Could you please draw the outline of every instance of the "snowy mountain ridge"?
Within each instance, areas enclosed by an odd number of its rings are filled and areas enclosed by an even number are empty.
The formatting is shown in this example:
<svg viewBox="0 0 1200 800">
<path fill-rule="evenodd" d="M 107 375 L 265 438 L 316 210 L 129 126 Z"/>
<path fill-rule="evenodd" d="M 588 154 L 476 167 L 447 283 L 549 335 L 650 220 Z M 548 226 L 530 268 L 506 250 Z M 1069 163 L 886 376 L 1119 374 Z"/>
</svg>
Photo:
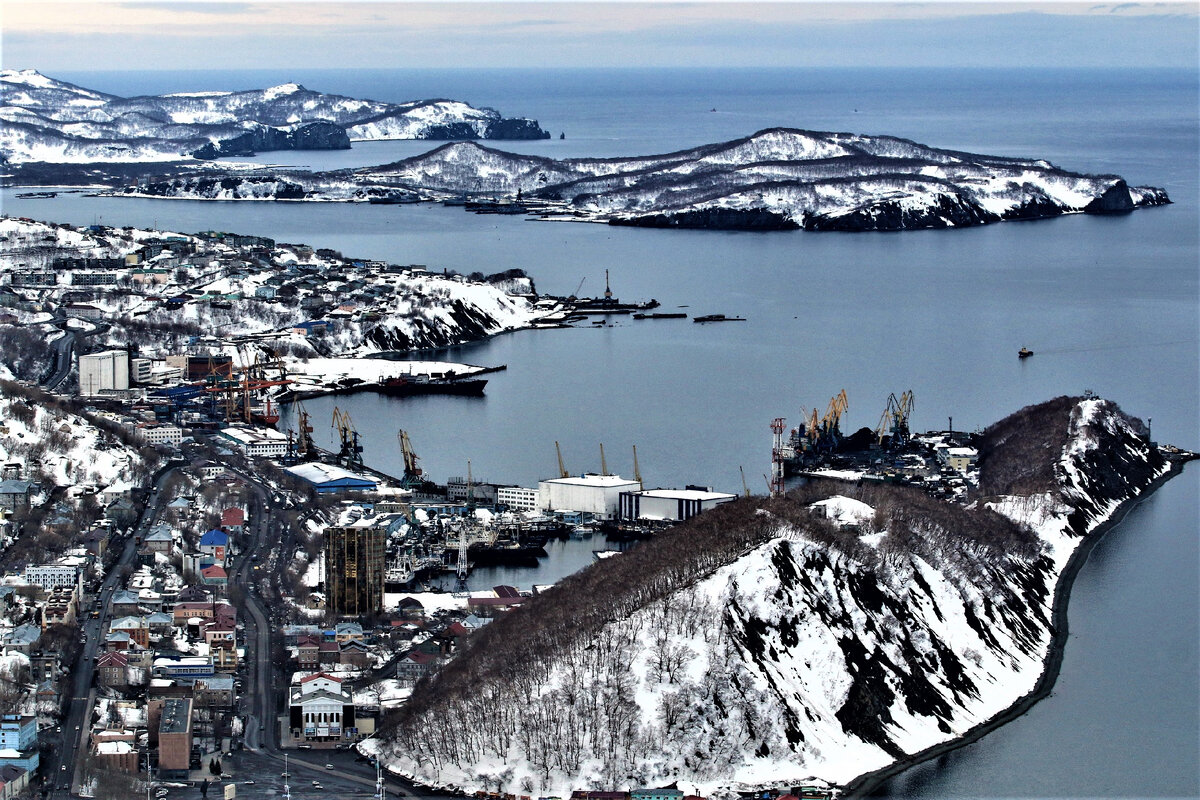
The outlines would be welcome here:
<svg viewBox="0 0 1200 800">
<path fill-rule="evenodd" d="M 1129 186 L 1121 176 L 1073 174 L 1043 160 L 988 156 L 934 148 L 900 138 L 773 128 L 736 140 L 656 156 L 560 160 L 504 152 L 472 142 L 453 143 L 389 165 L 323 173 L 285 173 L 291 188 L 285 199 L 352 201 L 399 190 L 429 197 L 507 198 L 541 202 L 565 218 L 651 227 L 837 230 L 892 230 L 951 227 L 1079 213 L 1117 213 L 1171 202 L 1163 189 Z M 206 175 L 143 183 L 127 192 L 144 196 L 237 199 L 256 178 Z"/>
<path fill-rule="evenodd" d="M 411 700 L 379 751 L 394 769 L 427 783 L 473 790 L 560 794 L 579 789 L 621 789 L 672 784 L 708 797 L 759 787 L 816 783 L 839 786 L 939 743 L 949 742 L 999 715 L 1035 688 L 1052 645 L 1058 579 L 1085 538 L 1119 506 L 1171 470 L 1142 427 L 1107 400 L 1062 398 L 1020 413 L 1038 415 L 1054 432 L 1058 456 L 1041 465 L 1056 485 L 1026 494 L 985 497 L 966 508 L 885 487 L 857 486 L 799 490 L 786 498 L 731 503 L 616 559 L 606 559 L 481 631 L 471 645 Z M 989 429 L 998 449 L 1016 453 L 1028 421 L 1015 415 Z M 993 460 L 997 473 L 1029 461 L 1019 454 Z M 838 507 L 831 521 L 821 499 Z"/>
<path fill-rule="evenodd" d="M 396 104 L 318 93 L 293 82 L 261 90 L 180 92 L 163 95 L 124 98 L 97 92 L 44 76 L 33 70 L 3 70 L 0 76 L 0 156 L 9 163 L 115 161 L 176 161 L 198 156 L 245 155 L 258 150 L 348 148 L 351 142 L 384 139 L 522 139 L 550 137 L 534 120 L 504 118 L 494 109 L 479 109 L 458 101 L 433 99 Z M 294 134 L 312 124 L 323 124 L 323 138 L 297 141 Z"/>
</svg>

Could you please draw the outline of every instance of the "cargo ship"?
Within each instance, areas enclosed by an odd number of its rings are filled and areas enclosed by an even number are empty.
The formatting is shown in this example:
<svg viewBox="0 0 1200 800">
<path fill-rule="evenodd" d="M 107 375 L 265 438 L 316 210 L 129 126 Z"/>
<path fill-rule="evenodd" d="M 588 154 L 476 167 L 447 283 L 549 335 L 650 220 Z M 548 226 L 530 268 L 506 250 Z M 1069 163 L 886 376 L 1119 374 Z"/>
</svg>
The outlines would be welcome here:
<svg viewBox="0 0 1200 800">
<path fill-rule="evenodd" d="M 404 396 L 434 394 L 443 394 L 469 396 L 482 396 L 488 380 L 479 378 L 461 378 L 450 376 L 438 376 L 411 374 L 384 378 L 379 384 L 379 390 L 387 395 Z"/>
<path fill-rule="evenodd" d="M 735 317 L 727 316 L 724 314 L 711 314 L 694 317 L 693 321 L 696 323 L 721 322 L 728 321 L 745 321 L 745 318 L 741 317 Z"/>
</svg>

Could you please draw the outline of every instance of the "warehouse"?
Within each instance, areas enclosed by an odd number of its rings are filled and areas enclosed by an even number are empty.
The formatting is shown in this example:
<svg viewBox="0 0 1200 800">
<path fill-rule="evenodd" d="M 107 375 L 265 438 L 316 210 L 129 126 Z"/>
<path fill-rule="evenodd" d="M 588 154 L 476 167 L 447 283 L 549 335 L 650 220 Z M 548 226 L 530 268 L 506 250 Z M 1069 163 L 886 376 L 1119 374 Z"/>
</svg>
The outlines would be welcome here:
<svg viewBox="0 0 1200 800">
<path fill-rule="evenodd" d="M 353 473 L 338 466 L 314 462 L 288 467 L 286 471 L 312 485 L 318 493 L 331 493 L 355 491 L 374 491 L 378 488 L 376 481 L 359 474 Z"/>
<path fill-rule="evenodd" d="M 637 481 L 625 479 L 615 475 L 588 474 L 540 481 L 538 487 L 540 508 L 544 511 L 574 511 L 589 514 L 595 519 L 615 519 L 618 511 L 620 493 L 625 492 L 635 492 L 641 490 L 641 484 Z"/>
<path fill-rule="evenodd" d="M 288 445 L 288 437 L 284 434 L 269 428 L 254 427 L 247 425 L 229 425 L 219 431 L 220 435 L 234 443 L 248 456 L 270 458 L 279 457 L 286 454 Z"/>
<path fill-rule="evenodd" d="M 716 492 L 698 487 L 689 487 L 685 489 L 658 489 L 642 491 L 625 491 L 620 493 L 620 520 L 625 521 L 646 520 L 671 521 L 684 521 L 718 505 L 736 499 L 736 495 Z"/>
</svg>

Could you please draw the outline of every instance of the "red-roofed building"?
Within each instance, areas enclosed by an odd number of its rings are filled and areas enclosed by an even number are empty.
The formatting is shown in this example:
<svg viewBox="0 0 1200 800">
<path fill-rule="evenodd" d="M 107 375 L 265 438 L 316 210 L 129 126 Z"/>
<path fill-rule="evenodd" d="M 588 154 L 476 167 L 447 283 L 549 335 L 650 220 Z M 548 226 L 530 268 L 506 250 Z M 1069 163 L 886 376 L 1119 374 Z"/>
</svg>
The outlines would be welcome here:
<svg viewBox="0 0 1200 800">
<path fill-rule="evenodd" d="M 201 569 L 201 582 L 206 585 L 217 586 L 226 586 L 228 580 L 226 570 L 219 565 L 214 565 Z"/>
<path fill-rule="evenodd" d="M 231 507 L 223 510 L 221 514 L 221 521 L 220 526 L 230 533 L 240 533 L 243 531 L 245 519 L 245 513 L 243 509 L 239 507 Z"/>
<path fill-rule="evenodd" d="M 516 597 L 474 597 L 468 598 L 468 610 L 480 616 L 494 616 L 509 610 L 524 603 L 526 598 L 518 596 Z"/>
<path fill-rule="evenodd" d="M 125 653 L 118 651 L 109 651 L 100 654 L 96 663 L 99 683 L 104 686 L 128 686 L 128 657 Z"/>
<path fill-rule="evenodd" d="M 317 669 L 320 662 L 319 657 L 321 640 L 318 636 L 307 634 L 300 636 L 297 641 L 297 659 L 300 669 L 304 670 Z"/>
<path fill-rule="evenodd" d="M 414 682 L 433 671 L 444 661 L 440 656 L 417 649 L 413 649 L 397 662 L 396 673 L 397 678 L 403 681 Z"/>
</svg>

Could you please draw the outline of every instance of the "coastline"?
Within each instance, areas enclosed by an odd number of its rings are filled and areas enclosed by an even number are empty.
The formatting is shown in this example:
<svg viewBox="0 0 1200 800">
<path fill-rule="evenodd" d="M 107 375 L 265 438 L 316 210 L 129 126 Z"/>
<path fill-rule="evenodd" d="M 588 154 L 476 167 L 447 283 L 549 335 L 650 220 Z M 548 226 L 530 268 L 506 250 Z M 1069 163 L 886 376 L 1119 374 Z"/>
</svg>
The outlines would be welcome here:
<svg viewBox="0 0 1200 800">
<path fill-rule="evenodd" d="M 1151 482 L 1135 496 L 1124 501 L 1104 520 L 1085 533 L 1081 542 L 1071 555 L 1056 584 L 1051 614 L 1052 637 L 1041 674 L 1031 690 L 1002 712 L 972 728 L 955 739 L 934 745 L 877 770 L 858 776 L 845 785 L 839 795 L 843 798 L 862 798 L 871 796 L 885 781 L 919 764 L 978 741 L 991 732 L 1023 715 L 1051 693 L 1060 673 L 1069 633 L 1069 601 L 1075 579 L 1096 545 L 1108 532 L 1122 523 L 1131 511 L 1174 477 L 1182 473 L 1187 463 L 1200 457 L 1195 454 L 1188 454 L 1180 457 L 1168 458 L 1169 468 Z"/>
</svg>

